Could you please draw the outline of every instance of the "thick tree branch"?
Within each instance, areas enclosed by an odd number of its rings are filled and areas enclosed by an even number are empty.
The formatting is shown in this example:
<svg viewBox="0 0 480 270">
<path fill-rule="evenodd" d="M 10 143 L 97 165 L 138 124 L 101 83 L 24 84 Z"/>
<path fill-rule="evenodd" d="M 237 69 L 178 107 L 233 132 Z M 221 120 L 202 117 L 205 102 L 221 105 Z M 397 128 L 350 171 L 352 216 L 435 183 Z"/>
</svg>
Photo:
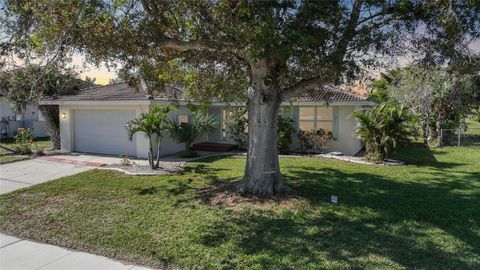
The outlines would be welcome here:
<svg viewBox="0 0 480 270">
<path fill-rule="evenodd" d="M 356 27 L 360 18 L 361 8 L 363 4 L 363 0 L 358 0 L 354 3 L 350 17 L 350 18 L 342 34 L 342 36 L 333 55 L 334 57 L 334 61 L 339 65 L 341 65 L 349 44 L 351 40 L 355 37 L 356 33 Z"/>
<path fill-rule="evenodd" d="M 305 91 L 313 89 L 320 86 L 324 85 L 329 82 L 328 78 L 327 78 L 323 76 L 319 76 L 314 78 L 303 80 L 292 86 L 284 89 L 282 91 L 282 100 L 287 100 L 296 96 L 304 92 Z"/>
<path fill-rule="evenodd" d="M 363 0 L 357 0 L 354 4 L 352 10 L 349 20 L 344 30 L 341 38 L 333 55 L 333 68 L 328 76 L 321 76 L 301 81 L 293 86 L 282 90 L 282 95 L 283 93 L 282 100 L 287 100 L 307 90 L 316 88 L 325 84 L 329 82 L 331 79 L 336 77 L 341 71 L 342 62 L 345 55 L 347 51 L 350 41 L 355 37 L 356 33 L 356 27 L 360 18 L 361 8 L 363 4 Z"/>
</svg>

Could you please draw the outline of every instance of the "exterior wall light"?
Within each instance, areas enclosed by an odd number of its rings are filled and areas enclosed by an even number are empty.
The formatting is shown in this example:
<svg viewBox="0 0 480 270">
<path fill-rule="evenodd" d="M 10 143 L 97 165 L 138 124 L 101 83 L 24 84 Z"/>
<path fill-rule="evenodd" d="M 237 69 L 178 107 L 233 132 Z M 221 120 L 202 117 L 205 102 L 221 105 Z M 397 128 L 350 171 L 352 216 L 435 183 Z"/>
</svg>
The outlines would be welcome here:
<svg viewBox="0 0 480 270">
<path fill-rule="evenodd" d="M 66 119 L 66 114 L 64 111 L 61 115 L 63 119 Z"/>
</svg>

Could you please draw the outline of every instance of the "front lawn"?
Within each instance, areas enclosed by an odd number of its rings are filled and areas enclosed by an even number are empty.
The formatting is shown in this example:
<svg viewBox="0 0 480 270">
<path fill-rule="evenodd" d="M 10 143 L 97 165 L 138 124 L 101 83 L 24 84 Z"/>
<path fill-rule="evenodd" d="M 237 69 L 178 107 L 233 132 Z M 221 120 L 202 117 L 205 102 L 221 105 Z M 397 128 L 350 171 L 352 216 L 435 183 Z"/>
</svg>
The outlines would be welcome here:
<svg viewBox="0 0 480 270">
<path fill-rule="evenodd" d="M 221 181 L 231 181 L 241 177 L 245 160 L 241 157 L 220 158 L 191 164 L 184 175 L 145 177 L 133 177 L 110 171 L 94 170 L 0 196 L 0 230 L 7 233 L 129 261 L 159 267 L 166 265 L 184 268 L 231 269 L 272 269 L 365 268 L 399 269 L 410 268 L 437 269 L 480 269 L 480 148 L 446 148 L 431 151 L 417 147 L 404 147 L 395 155 L 410 162 L 409 166 L 395 167 L 371 166 L 317 158 L 282 158 L 280 164 L 289 184 L 297 193 L 288 199 L 254 202 L 229 199 L 228 192 L 211 200 L 205 188 Z M 329 202 L 331 194 L 338 195 L 339 204 Z"/>
<path fill-rule="evenodd" d="M 0 147 L 0 164 L 3 164 L 21 160 L 28 159 L 29 157 L 30 156 L 22 155 L 17 155 L 13 154 L 5 149 Z M 33 147 L 32 149 L 33 151 L 50 149 L 52 146 L 50 141 L 48 137 L 44 137 L 40 138 L 36 138 L 33 143 Z M 15 147 L 15 139 L 11 138 L 8 139 L 0 140 L 0 145 L 6 147 L 10 149 L 14 149 Z"/>
</svg>

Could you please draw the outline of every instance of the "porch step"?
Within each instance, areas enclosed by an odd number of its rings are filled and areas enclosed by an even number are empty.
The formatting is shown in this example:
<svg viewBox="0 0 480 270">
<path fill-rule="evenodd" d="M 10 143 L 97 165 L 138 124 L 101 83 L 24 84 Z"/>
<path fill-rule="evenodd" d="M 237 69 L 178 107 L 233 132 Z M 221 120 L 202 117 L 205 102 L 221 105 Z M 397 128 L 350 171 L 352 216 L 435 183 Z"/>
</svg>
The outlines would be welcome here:
<svg viewBox="0 0 480 270">
<path fill-rule="evenodd" d="M 198 151 L 217 152 L 225 152 L 232 151 L 238 148 L 238 145 L 234 144 L 219 143 L 209 142 L 201 142 L 193 145 L 193 150 Z"/>
</svg>

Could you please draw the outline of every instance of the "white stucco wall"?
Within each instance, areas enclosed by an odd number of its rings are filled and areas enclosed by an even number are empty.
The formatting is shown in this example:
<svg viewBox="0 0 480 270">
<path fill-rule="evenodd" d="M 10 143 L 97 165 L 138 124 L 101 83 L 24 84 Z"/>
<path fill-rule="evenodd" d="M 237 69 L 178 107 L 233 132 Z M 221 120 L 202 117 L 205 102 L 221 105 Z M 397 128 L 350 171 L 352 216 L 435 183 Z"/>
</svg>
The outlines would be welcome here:
<svg viewBox="0 0 480 270">
<path fill-rule="evenodd" d="M 168 134 L 165 134 L 162 139 L 161 154 L 159 155 L 163 156 L 172 154 L 177 153 L 184 150 L 185 148 L 184 144 L 182 143 L 178 143 L 168 136 Z M 188 115 L 190 118 L 192 114 L 190 111 L 186 106 L 180 106 L 177 110 L 170 112 L 168 116 L 169 119 L 172 120 L 176 121 L 179 115 Z M 156 151 L 156 140 L 155 138 L 153 145 L 154 143 L 154 151 Z"/>
<path fill-rule="evenodd" d="M 355 137 L 354 130 L 357 124 L 356 120 L 350 117 L 351 113 L 361 108 L 359 106 L 349 105 L 343 106 L 332 106 L 334 111 L 334 134 L 337 139 L 332 145 L 328 147 L 327 151 L 340 151 L 347 155 L 352 155 L 358 152 L 362 147 L 361 141 Z M 60 105 L 60 124 L 61 146 L 63 151 L 68 152 L 74 151 L 74 128 L 73 116 L 75 110 L 135 110 L 137 115 L 148 112 L 152 105 L 104 105 Z M 176 142 L 167 135 L 162 138 L 161 156 L 170 155 L 184 150 L 184 145 Z M 148 139 L 142 134 L 136 134 L 136 144 L 137 158 L 148 158 Z M 183 114 L 191 117 L 191 113 L 186 106 L 180 106 L 178 109 L 169 113 L 169 118 L 173 120 L 177 120 L 179 115 Z M 283 115 L 294 118 L 294 127 L 298 130 L 298 106 L 294 106 L 287 109 Z M 292 150 L 298 150 L 298 140 L 295 133 L 293 136 Z M 207 136 L 203 136 L 196 141 L 199 142 L 208 140 Z M 156 138 L 153 138 L 153 142 L 154 151 L 156 151 Z M 66 117 L 62 118 L 64 112 Z M 79 127 L 83 129 L 89 127 Z"/>
<path fill-rule="evenodd" d="M 363 146 L 361 140 L 357 138 L 354 132 L 355 129 L 358 124 L 357 120 L 349 116 L 356 110 L 361 109 L 357 106 L 337 106 L 337 129 L 335 133 L 336 141 L 331 145 L 327 149 L 327 151 L 339 151 L 347 155 L 353 155 L 362 149 Z"/>
<path fill-rule="evenodd" d="M 14 120 L 9 120 L 9 137 L 15 136 L 17 129 L 21 127 L 26 128 L 33 129 L 34 137 L 44 137 L 48 136 L 46 129 L 46 123 L 40 115 L 37 105 L 28 105 L 25 110 L 23 114 L 20 118 L 12 111 L 9 102 L 4 98 L 0 98 L 0 120 L 9 118 Z M 15 121 L 17 119 L 20 121 Z"/>
<path fill-rule="evenodd" d="M 11 117 L 15 117 L 15 115 L 12 111 L 10 107 L 10 104 L 4 99 L 6 98 L 0 98 L 0 120 L 2 120 L 4 118 Z"/>
<path fill-rule="evenodd" d="M 347 155 L 353 155 L 362 149 L 363 146 L 361 141 L 353 134 L 357 124 L 357 121 L 349 116 L 355 111 L 361 108 L 359 106 L 351 105 L 340 106 L 332 105 L 330 106 L 333 110 L 333 123 L 332 131 L 336 139 L 332 144 L 327 147 L 326 152 L 339 151 Z M 292 118 L 294 121 L 294 128 L 299 131 L 299 106 L 284 106 L 281 112 L 283 116 Z M 292 139 L 291 150 L 299 150 L 300 147 L 297 134 L 293 134 Z"/>
</svg>

